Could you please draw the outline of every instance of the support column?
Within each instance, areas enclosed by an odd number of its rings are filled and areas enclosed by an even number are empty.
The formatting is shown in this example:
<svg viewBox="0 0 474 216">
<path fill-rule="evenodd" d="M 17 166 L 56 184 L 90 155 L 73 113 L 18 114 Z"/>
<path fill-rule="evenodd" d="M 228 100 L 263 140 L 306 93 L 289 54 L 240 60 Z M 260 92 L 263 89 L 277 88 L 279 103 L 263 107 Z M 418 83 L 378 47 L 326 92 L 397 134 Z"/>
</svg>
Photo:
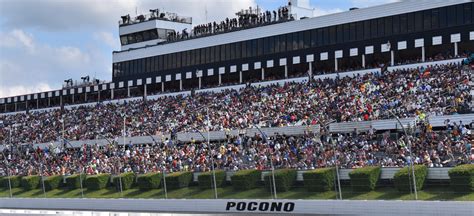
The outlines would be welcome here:
<svg viewBox="0 0 474 216">
<path fill-rule="evenodd" d="M 198 79 L 199 83 L 198 84 L 198 89 L 201 89 L 202 84 L 201 81 L 202 78 L 200 76 Z"/>
<path fill-rule="evenodd" d="M 261 70 L 261 77 L 262 81 L 265 80 L 265 72 L 263 67 Z"/>
<path fill-rule="evenodd" d="M 362 54 L 362 67 L 365 68 L 366 66 L 365 58 L 365 54 Z"/>
<path fill-rule="evenodd" d="M 336 57 L 335 60 L 335 71 L 338 71 L 338 61 Z"/>
<path fill-rule="evenodd" d="M 146 101 L 147 97 L 147 84 L 145 84 L 144 87 L 144 98 Z"/>
<path fill-rule="evenodd" d="M 39 108 L 39 99 L 37 99 L 37 106 L 36 106 L 38 110 Z"/>
<path fill-rule="evenodd" d="M 4 107 L 4 111 L 6 114 L 7 110 L 7 104 L 5 102 Z"/>
<path fill-rule="evenodd" d="M 85 92 L 85 102 L 87 103 L 88 102 L 87 97 L 87 92 Z"/>
<path fill-rule="evenodd" d="M 98 103 L 100 103 L 100 99 L 101 93 L 100 95 L 101 91 L 99 89 L 98 91 L 98 100 L 97 98 Z"/>
<path fill-rule="evenodd" d="M 180 91 L 184 90 L 183 89 L 182 84 L 182 80 L 180 80 Z"/>
<path fill-rule="evenodd" d="M 394 64 L 394 51 L 392 50 L 390 51 L 391 55 L 391 66 L 394 66 L 395 62 Z"/>
<path fill-rule="evenodd" d="M 127 86 L 127 96 L 129 99 L 130 95 L 130 88 L 131 87 Z"/>
<path fill-rule="evenodd" d="M 222 83 L 222 76 L 220 73 L 218 77 L 219 81 L 219 87 Z"/>
<path fill-rule="evenodd" d="M 313 73 L 312 62 L 307 63 L 309 64 L 309 69 L 308 74 L 311 78 Z"/>
<path fill-rule="evenodd" d="M 15 113 L 17 110 L 17 103 L 15 102 L 14 108 L 15 106 Z"/>
<path fill-rule="evenodd" d="M 454 44 L 454 56 L 458 56 L 458 44 L 456 41 Z"/>
<path fill-rule="evenodd" d="M 115 99 L 114 98 L 114 89 L 111 89 L 111 100 Z"/>
<path fill-rule="evenodd" d="M 164 82 L 161 83 L 162 92 L 164 92 L 164 87 L 165 89 L 164 85 Z"/>
<path fill-rule="evenodd" d="M 74 104 L 74 95 L 71 95 L 72 99 L 72 104 Z M 48 106 L 51 106 L 49 105 L 50 103 L 49 102 L 49 98 L 48 101 Z"/>
<path fill-rule="evenodd" d="M 239 71 L 239 83 L 242 83 L 243 79 L 242 78 L 242 71 Z"/>
<path fill-rule="evenodd" d="M 288 78 L 288 67 L 286 64 L 284 70 L 285 74 L 285 78 Z"/>
<path fill-rule="evenodd" d="M 425 62 L 425 47 L 424 46 L 420 48 L 422 48 L 422 62 Z"/>
<path fill-rule="evenodd" d="M 60 99 L 60 106 L 62 109 L 63 105 L 63 98 L 61 94 Z M 87 101 L 87 100 L 86 99 L 86 101 Z"/>
</svg>

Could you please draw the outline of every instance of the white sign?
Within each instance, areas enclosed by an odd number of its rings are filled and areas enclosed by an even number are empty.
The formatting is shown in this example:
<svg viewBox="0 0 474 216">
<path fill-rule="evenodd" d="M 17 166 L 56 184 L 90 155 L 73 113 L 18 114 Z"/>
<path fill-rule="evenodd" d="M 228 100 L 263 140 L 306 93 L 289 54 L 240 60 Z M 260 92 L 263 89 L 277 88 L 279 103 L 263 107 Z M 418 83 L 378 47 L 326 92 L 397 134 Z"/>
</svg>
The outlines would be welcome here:
<svg viewBox="0 0 474 216">
<path fill-rule="evenodd" d="M 438 45 L 442 44 L 442 36 L 434 36 L 436 37 L 432 37 L 432 45 Z"/>
<path fill-rule="evenodd" d="M 230 65 L 230 73 L 238 72 L 237 71 L 237 66 L 236 65 L 232 65 L 231 67 Z"/>
<path fill-rule="evenodd" d="M 451 43 L 453 43 L 460 42 L 461 40 L 461 34 L 459 33 L 455 34 L 451 34 Z"/>
<path fill-rule="evenodd" d="M 306 56 L 306 62 L 314 62 L 314 54 L 310 54 Z"/>
<path fill-rule="evenodd" d="M 181 73 L 179 73 L 175 75 L 175 79 L 177 80 L 181 80 Z"/>
<path fill-rule="evenodd" d="M 82 88 L 78 88 L 78 92 L 80 95 L 83 91 L 83 89 Z"/>
<path fill-rule="evenodd" d="M 219 74 L 225 74 L 225 67 L 220 67 L 219 70 Z"/>
<path fill-rule="evenodd" d="M 343 51 L 342 50 L 338 50 L 336 51 L 335 52 L 335 58 L 342 58 L 343 56 Z"/>
<path fill-rule="evenodd" d="M 274 61 L 272 60 L 268 60 L 266 63 L 266 67 L 269 68 L 275 67 L 274 66 Z"/>
<path fill-rule="evenodd" d="M 261 62 L 255 62 L 254 65 L 254 69 L 261 69 Z"/>
<path fill-rule="evenodd" d="M 146 78 L 146 84 L 151 84 L 152 80 L 152 78 Z"/>
<path fill-rule="evenodd" d="M 155 83 L 161 83 L 161 76 L 157 76 L 155 79 Z"/>
<path fill-rule="evenodd" d="M 286 66 L 287 64 L 287 59 L 285 58 L 281 58 L 279 61 L 279 65 L 282 66 Z"/>
<path fill-rule="evenodd" d="M 207 72 L 207 76 L 213 76 L 214 74 L 214 69 L 208 69 Z"/>
<path fill-rule="evenodd" d="M 142 85 L 142 79 L 137 79 L 136 82 L 138 86 Z"/>
<path fill-rule="evenodd" d="M 186 79 L 191 79 L 192 77 L 192 72 L 186 72 Z"/>
<path fill-rule="evenodd" d="M 397 45 L 398 50 L 402 50 L 407 49 L 407 42 L 405 41 L 401 41 L 399 42 L 398 43 L 398 47 Z"/>
<path fill-rule="evenodd" d="M 374 46 L 366 46 L 365 49 L 365 54 L 373 54 L 374 52 Z"/>
<path fill-rule="evenodd" d="M 471 31 L 470 34 L 470 40 L 474 40 L 474 31 Z"/>
<path fill-rule="evenodd" d="M 249 67 L 250 66 L 246 63 L 247 64 L 242 64 L 242 71 L 248 71 Z"/>
<path fill-rule="evenodd" d="M 202 70 L 198 70 L 196 73 L 197 78 L 198 77 L 202 77 Z"/>
<path fill-rule="evenodd" d="M 320 53 L 320 59 L 321 61 L 326 60 L 328 60 L 328 52 L 322 52 L 324 53 Z"/>
<path fill-rule="evenodd" d="M 422 38 L 420 39 L 416 39 L 415 42 L 415 46 L 413 47 L 417 48 L 425 46 L 424 45 L 424 39 Z"/>
<path fill-rule="evenodd" d="M 130 80 L 128 82 L 128 87 L 129 87 L 133 86 L 133 82 L 134 81 Z M 97 90 L 94 86 L 94 91 L 98 91 Z"/>
<path fill-rule="evenodd" d="M 351 48 L 350 51 L 350 55 L 351 57 L 359 55 L 358 54 L 358 48 Z"/>
<path fill-rule="evenodd" d="M 109 88 L 111 89 L 115 89 L 115 83 L 110 83 Z M 151 77 L 150 79 L 150 84 L 151 82 Z"/>
<path fill-rule="evenodd" d="M 294 61 L 292 61 L 294 65 L 295 64 L 300 64 L 300 57 L 299 56 L 295 56 L 295 58 L 294 56 L 292 60 Z"/>
<path fill-rule="evenodd" d="M 171 75 L 166 75 L 165 80 L 166 82 L 171 81 Z"/>
</svg>

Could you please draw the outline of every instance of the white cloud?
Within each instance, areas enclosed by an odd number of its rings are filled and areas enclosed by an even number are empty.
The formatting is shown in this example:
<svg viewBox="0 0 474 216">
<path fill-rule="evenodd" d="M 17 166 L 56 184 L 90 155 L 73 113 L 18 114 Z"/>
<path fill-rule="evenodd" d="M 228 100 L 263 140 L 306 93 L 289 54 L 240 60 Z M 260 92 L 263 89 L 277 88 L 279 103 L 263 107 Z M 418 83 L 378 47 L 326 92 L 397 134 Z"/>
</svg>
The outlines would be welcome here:
<svg viewBox="0 0 474 216">
<path fill-rule="evenodd" d="M 104 43 L 115 50 L 118 50 L 120 47 L 119 39 L 112 34 L 113 33 L 102 31 L 94 33 L 94 38 L 99 41 Z"/>
<path fill-rule="evenodd" d="M 13 29 L 13 30 L 7 33 L 0 32 L 0 38 L 2 38 L 2 40 L 0 40 L 0 47 L 9 48 L 25 48 L 32 52 L 34 51 L 33 36 L 19 29 Z"/>
<path fill-rule="evenodd" d="M 369 7 L 379 5 L 396 2 L 400 1 L 402 0 L 351 0 L 352 5 L 355 7 Z"/>
<path fill-rule="evenodd" d="M 313 16 L 320 16 L 336 13 L 342 12 L 343 10 L 338 8 L 332 9 L 324 9 L 316 7 L 313 12 Z"/>
<path fill-rule="evenodd" d="M 37 83 L 39 84 L 25 86 L 27 85 L 4 86 L 0 86 L 0 97 L 6 97 L 22 95 L 40 92 L 50 91 L 53 89 L 46 83 Z"/>
</svg>

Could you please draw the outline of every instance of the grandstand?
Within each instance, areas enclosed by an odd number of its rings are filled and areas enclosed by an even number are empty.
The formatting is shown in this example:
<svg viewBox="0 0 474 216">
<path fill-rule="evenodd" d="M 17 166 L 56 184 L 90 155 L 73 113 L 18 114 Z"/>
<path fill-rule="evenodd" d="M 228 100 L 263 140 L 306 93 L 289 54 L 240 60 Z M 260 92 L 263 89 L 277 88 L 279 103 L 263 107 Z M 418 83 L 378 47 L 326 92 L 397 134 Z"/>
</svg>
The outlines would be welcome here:
<svg viewBox="0 0 474 216">
<path fill-rule="evenodd" d="M 64 197 L 59 188 L 67 188 L 80 193 L 66 196 L 84 198 L 95 191 L 108 190 L 116 191 L 118 197 L 142 197 L 143 190 L 158 191 L 164 195 L 151 198 L 188 198 L 186 190 L 195 191 L 191 198 L 273 198 L 286 197 L 280 204 L 255 202 L 255 210 L 248 204 L 235 201 L 222 202 L 223 210 L 199 208 L 199 212 L 264 212 L 274 208 L 284 212 L 308 213 L 309 205 L 290 200 L 312 197 L 307 191 L 328 191 L 332 194 L 315 198 L 359 199 L 363 191 L 370 195 L 375 189 L 389 192 L 386 199 L 420 199 L 447 199 L 472 201 L 474 197 L 471 186 L 456 182 L 461 168 L 474 173 L 474 100 L 474 22 L 474 2 L 466 0 L 446 1 L 404 1 L 317 17 L 307 18 L 309 9 L 302 6 L 300 1 L 290 0 L 291 4 L 278 9 L 278 16 L 257 9 L 238 12 L 238 18 L 192 27 L 192 18 L 151 10 L 152 14 L 135 17 L 123 16 L 119 24 L 121 51 L 113 51 L 112 82 L 85 79 L 81 82 L 67 81 L 62 89 L 0 99 L 0 183 L 9 197 L 42 188 L 39 197 Z M 1 208 L 33 208 L 8 201 Z M 148 211 L 163 212 L 171 207 L 164 205 L 158 209 L 144 205 Z M 430 192 L 442 190 L 443 195 L 429 196 Z M 56 209 L 71 210 L 58 202 Z M 88 206 L 87 201 L 78 200 L 78 206 Z M 98 208 L 90 210 L 111 211 L 115 209 Z M 44 209 L 45 203 L 31 201 Z M 322 214 L 339 214 L 319 209 Z M 167 210 L 173 212 L 193 212 L 189 210 Z M 210 193 L 210 197 L 200 197 L 200 193 Z M 291 192 L 299 193 L 301 197 L 292 196 Z M 472 209 L 467 202 L 465 211 Z M 253 189 L 255 194 L 244 194 Z M 453 188 L 445 191 L 449 183 Z"/>
</svg>

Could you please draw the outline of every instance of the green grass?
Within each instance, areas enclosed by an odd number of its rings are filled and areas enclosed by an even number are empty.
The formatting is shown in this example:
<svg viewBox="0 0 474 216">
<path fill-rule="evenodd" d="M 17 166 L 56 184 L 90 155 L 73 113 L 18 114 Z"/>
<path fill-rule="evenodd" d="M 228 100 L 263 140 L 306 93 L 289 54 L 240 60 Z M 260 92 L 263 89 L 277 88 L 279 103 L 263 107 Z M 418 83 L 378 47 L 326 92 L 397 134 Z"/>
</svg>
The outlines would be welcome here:
<svg viewBox="0 0 474 216">
<path fill-rule="evenodd" d="M 408 193 L 401 193 L 392 187 L 380 187 L 373 191 L 367 192 L 352 192 L 351 187 L 342 187 L 342 193 L 343 199 L 362 200 L 409 200 L 414 199 L 414 196 Z M 144 191 L 140 191 L 137 187 L 121 192 L 116 192 L 115 188 L 108 188 L 94 191 L 84 190 L 84 198 L 138 198 L 161 199 L 165 198 L 163 189 L 156 189 Z M 474 192 L 462 193 L 457 193 L 453 192 L 447 187 L 437 186 L 439 187 L 430 187 L 418 192 L 419 200 L 445 200 L 468 201 L 474 201 Z M 268 199 L 272 197 L 269 191 L 263 188 L 259 188 L 242 191 L 235 191 L 230 185 L 222 188 L 218 188 L 218 197 L 224 199 L 249 199 L 253 198 Z M 322 192 L 310 192 L 301 187 L 296 187 L 289 191 L 277 194 L 279 199 L 335 199 L 336 195 L 334 191 Z M 211 189 L 202 190 L 195 186 L 169 191 L 168 192 L 168 198 L 205 199 L 214 199 L 214 191 Z M 70 190 L 65 189 L 56 189 L 46 192 L 46 197 L 51 198 L 81 198 L 81 189 Z M 19 187 L 12 190 L 13 197 L 35 198 L 43 198 L 44 196 L 42 189 L 37 189 L 25 191 Z M 0 197 L 9 197 L 9 190 L 1 188 L 0 191 Z"/>
</svg>

